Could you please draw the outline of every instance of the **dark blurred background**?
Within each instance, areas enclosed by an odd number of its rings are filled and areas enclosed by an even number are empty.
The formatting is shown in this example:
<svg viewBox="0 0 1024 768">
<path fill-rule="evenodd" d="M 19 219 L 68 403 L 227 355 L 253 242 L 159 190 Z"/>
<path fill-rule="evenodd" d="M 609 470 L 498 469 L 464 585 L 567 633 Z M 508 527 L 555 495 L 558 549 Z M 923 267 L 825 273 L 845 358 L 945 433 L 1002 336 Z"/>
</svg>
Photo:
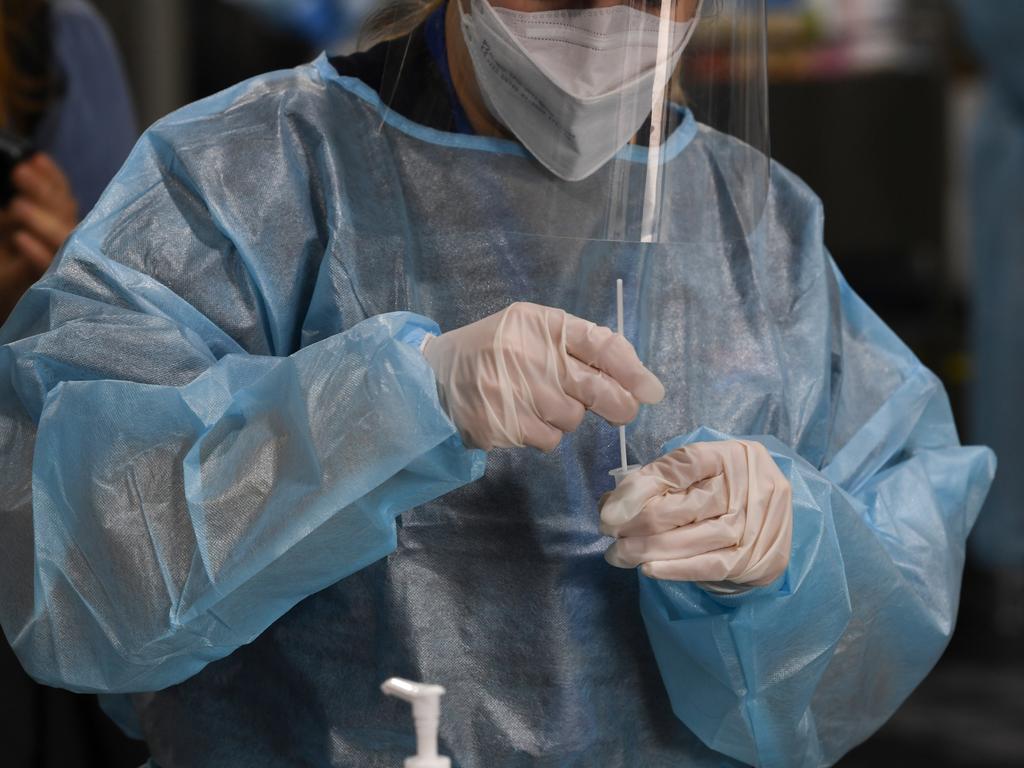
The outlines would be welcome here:
<svg viewBox="0 0 1024 768">
<path fill-rule="evenodd" d="M 801 175 L 825 201 L 827 244 L 852 285 L 946 383 L 965 442 L 992 442 L 974 427 L 970 407 L 977 357 L 970 330 L 978 267 L 971 245 L 970 150 L 989 85 L 952 5 L 941 0 L 769 0 L 772 152 L 775 158 Z M 925 682 L 878 734 L 841 761 L 845 768 L 871 765 L 1024 766 L 1024 561 L 995 557 L 976 544 L 968 558 L 958 626 L 948 651 Z M 320 36 L 304 22 L 254 12 L 260 2 L 200 0 L 92 0 L 111 27 L 123 57 L 140 125 L 144 126 L 177 107 L 255 74 L 308 61 L 323 44 L 342 49 L 352 45 L 340 25 Z M 0 668 L 0 763 L 15 768 L 40 766 L 134 768 L 147 757 L 143 745 L 123 738 L 98 709 L 94 699 L 36 687 L 26 678 L 5 646 Z M 1000 473 L 1020 473 L 1023 468 L 1001 456 Z M 1006 409 L 1024 408 L 1019 402 L 1006 402 Z"/>
</svg>

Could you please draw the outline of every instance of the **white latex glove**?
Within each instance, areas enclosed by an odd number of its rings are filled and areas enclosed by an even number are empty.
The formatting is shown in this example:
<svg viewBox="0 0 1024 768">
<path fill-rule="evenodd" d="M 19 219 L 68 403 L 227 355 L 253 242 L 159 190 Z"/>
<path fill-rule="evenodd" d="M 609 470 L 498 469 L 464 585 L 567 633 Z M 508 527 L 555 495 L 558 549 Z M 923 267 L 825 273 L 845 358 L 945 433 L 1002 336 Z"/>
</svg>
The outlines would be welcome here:
<svg viewBox="0 0 1024 768">
<path fill-rule="evenodd" d="M 619 539 L 605 553 L 607 562 L 622 569 L 640 566 L 646 576 L 665 580 L 696 581 L 715 591 L 730 592 L 769 584 L 782 575 L 789 561 L 792 533 L 792 488 L 764 446 L 756 442 L 733 440 L 692 444 L 676 450 L 626 477 L 616 490 L 601 499 L 601 533 Z"/>
<path fill-rule="evenodd" d="M 468 446 L 481 448 L 533 446 L 549 452 L 557 446 L 564 434 L 577 428 L 589 409 L 616 425 L 628 423 L 636 417 L 640 403 L 656 404 L 664 395 L 664 389 L 657 377 L 643 366 L 630 342 L 610 330 L 557 309 L 526 303 L 515 303 L 497 314 L 437 337 L 429 337 L 422 351 L 435 373 L 442 403 Z"/>
</svg>

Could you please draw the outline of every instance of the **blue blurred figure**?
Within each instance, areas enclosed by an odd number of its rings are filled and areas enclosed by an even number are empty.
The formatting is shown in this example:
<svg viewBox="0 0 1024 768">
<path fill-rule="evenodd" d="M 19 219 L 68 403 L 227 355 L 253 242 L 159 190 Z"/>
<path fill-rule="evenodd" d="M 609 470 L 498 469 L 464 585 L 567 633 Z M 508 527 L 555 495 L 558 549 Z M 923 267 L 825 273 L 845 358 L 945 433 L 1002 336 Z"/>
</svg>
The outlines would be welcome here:
<svg viewBox="0 0 1024 768">
<path fill-rule="evenodd" d="M 374 0 L 227 0 L 231 3 L 251 8 L 275 22 L 292 30 L 320 49 L 333 49 L 342 43 L 355 37 L 362 19 L 366 16 Z"/>
<path fill-rule="evenodd" d="M 988 71 L 991 80 L 987 104 L 978 125 L 974 152 L 972 188 L 973 246 L 975 263 L 973 344 L 976 366 L 972 405 L 973 437 L 994 447 L 1005 470 L 999 473 L 972 537 L 972 552 L 987 569 L 1024 571 L 1024 448 L 1019 437 L 1024 430 L 1024 410 L 1018 401 L 1024 389 L 1024 327 L 1019 318 L 1019 301 L 1024 289 L 1024 117 L 1024 4 L 1016 0 L 959 1 L 958 5 L 975 49 Z"/>
<path fill-rule="evenodd" d="M 83 216 L 91 210 L 109 181 L 127 157 L 138 135 L 133 105 L 120 56 L 108 27 L 92 6 L 83 0 L 58 0 L 51 3 L 53 18 L 54 50 L 66 79 L 66 89 L 51 121 L 44 127 L 43 146 L 48 148 L 56 161 L 66 172 Z"/>
</svg>

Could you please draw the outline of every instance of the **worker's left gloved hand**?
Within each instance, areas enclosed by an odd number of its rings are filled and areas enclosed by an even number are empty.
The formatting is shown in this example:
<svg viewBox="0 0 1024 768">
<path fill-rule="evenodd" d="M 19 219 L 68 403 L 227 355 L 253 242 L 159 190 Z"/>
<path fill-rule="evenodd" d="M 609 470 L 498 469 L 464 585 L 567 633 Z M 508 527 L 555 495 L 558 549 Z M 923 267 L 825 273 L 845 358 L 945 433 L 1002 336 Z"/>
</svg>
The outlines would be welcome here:
<svg viewBox="0 0 1024 768">
<path fill-rule="evenodd" d="M 692 444 L 675 450 L 626 477 L 616 490 L 601 499 L 601 533 L 618 538 L 604 556 L 610 564 L 623 568 L 641 567 L 646 576 L 666 580 L 695 581 L 714 591 L 731 592 L 772 583 L 785 571 L 790 557 L 792 530 L 791 485 L 761 443 L 738 440 Z"/>
</svg>

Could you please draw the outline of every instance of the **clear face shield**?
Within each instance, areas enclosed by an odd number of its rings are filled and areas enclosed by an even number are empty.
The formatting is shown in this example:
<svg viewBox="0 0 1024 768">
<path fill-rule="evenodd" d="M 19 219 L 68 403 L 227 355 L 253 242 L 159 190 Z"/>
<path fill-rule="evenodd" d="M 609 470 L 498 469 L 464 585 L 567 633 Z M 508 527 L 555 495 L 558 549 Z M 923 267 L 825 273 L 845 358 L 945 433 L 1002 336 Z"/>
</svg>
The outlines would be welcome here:
<svg viewBox="0 0 1024 768">
<path fill-rule="evenodd" d="M 448 24 L 448 58 L 463 58 L 462 74 L 474 80 L 461 91 L 475 93 L 500 134 L 523 149 L 532 161 L 521 171 L 496 159 L 492 172 L 528 181 L 529 200 L 517 201 L 514 185 L 506 199 L 497 196 L 489 203 L 507 210 L 486 226 L 518 234 L 631 243 L 721 242 L 747 238 L 759 222 L 767 196 L 769 163 L 764 0 L 454 0 L 459 25 Z M 401 66 L 405 58 L 398 51 L 388 57 L 392 66 Z M 459 67 L 452 67 L 452 79 L 460 77 Z M 515 215 L 521 202 L 524 215 Z"/>
</svg>

